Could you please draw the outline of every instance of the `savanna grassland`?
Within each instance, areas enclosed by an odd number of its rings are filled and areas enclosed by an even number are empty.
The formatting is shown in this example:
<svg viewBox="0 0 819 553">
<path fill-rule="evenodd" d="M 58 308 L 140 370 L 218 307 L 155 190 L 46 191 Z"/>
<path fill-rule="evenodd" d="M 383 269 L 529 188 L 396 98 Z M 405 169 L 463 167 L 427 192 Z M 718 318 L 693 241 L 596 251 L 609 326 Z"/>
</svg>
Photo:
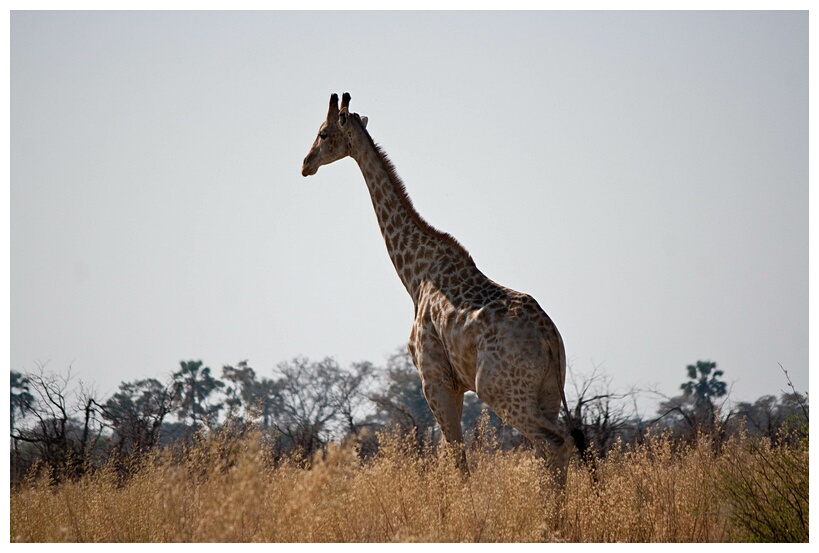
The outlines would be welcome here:
<svg viewBox="0 0 819 553">
<path fill-rule="evenodd" d="M 526 450 L 499 451 L 489 439 L 469 450 L 470 477 L 464 478 L 446 456 L 391 434 L 379 434 L 379 452 L 363 461 L 354 445 L 333 446 L 307 463 L 285 458 L 274 463 L 260 436 L 250 433 L 239 438 L 220 433 L 201 438 L 183 451 L 151 453 L 126 468 L 110 464 L 75 480 L 55 484 L 46 478 L 31 478 L 12 489 L 10 503 L 10 541 L 15 542 L 649 542 L 808 541 L 808 439 L 774 447 L 765 441 L 732 438 L 718 446 L 706 438 L 684 446 L 666 437 L 647 437 L 640 446 L 615 448 L 593 468 L 573 462 L 564 495 L 554 491 L 542 461 Z"/>
</svg>

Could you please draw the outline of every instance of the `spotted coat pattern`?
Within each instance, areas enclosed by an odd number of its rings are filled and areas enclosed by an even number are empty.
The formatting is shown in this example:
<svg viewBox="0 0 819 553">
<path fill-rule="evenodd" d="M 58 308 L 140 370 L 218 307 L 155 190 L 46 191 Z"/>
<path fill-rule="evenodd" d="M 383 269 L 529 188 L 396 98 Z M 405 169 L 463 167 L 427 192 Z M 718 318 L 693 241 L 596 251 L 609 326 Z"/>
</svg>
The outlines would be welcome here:
<svg viewBox="0 0 819 553">
<path fill-rule="evenodd" d="M 420 374 L 424 394 L 447 442 L 459 446 L 459 464 L 465 467 L 461 418 L 464 392 L 473 391 L 500 416 L 533 442 L 541 453 L 547 457 L 561 484 L 565 483 L 565 473 L 572 447 L 569 438 L 557 423 L 566 368 L 564 345 L 556 326 L 533 298 L 495 283 L 478 269 L 469 253 L 453 237 L 430 226 L 415 210 L 394 167 L 366 130 L 367 119 L 349 111 L 349 94 L 345 93 L 339 110 L 337 95 L 332 94 L 328 114 L 302 167 L 303 176 L 314 175 L 320 166 L 350 156 L 357 162 L 366 182 L 390 258 L 415 307 L 415 316 L 408 343 L 408 350 Z"/>
</svg>

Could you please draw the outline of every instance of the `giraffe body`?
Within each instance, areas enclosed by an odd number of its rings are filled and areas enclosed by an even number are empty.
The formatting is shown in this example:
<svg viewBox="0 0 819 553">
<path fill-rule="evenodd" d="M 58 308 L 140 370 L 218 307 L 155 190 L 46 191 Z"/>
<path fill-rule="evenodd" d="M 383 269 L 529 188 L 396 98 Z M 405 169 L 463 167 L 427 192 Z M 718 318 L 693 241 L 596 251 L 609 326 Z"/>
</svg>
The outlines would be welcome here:
<svg viewBox="0 0 819 553">
<path fill-rule="evenodd" d="M 532 297 L 497 284 L 480 271 L 467 251 L 453 237 L 430 226 L 415 210 L 392 164 L 366 131 L 367 119 L 349 111 L 349 94 L 345 93 L 340 110 L 337 95 L 332 95 L 327 118 L 303 164 L 302 175 L 313 175 L 321 166 L 349 156 L 357 162 L 365 179 L 390 258 L 415 307 L 415 317 L 408 343 L 408 350 L 421 377 L 424 394 L 447 442 L 459 447 L 458 462 L 465 469 L 461 420 L 464 392 L 473 391 L 499 415 L 532 441 L 540 453 L 548 458 L 560 484 L 565 483 L 566 470 L 572 448 L 567 435 L 557 424 L 565 377 L 566 365 L 563 341 L 555 325 Z"/>
</svg>

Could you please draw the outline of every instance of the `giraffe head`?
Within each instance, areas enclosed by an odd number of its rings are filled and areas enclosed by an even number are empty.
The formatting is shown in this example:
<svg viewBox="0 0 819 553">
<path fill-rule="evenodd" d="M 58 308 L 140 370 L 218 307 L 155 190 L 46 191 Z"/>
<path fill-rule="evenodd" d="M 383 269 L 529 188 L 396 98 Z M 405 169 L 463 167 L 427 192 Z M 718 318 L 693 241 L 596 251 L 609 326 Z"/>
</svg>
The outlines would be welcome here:
<svg viewBox="0 0 819 553">
<path fill-rule="evenodd" d="M 366 128 L 367 118 L 349 113 L 349 102 L 351 98 L 350 94 L 345 92 L 342 98 L 341 106 L 339 109 L 337 93 L 332 94 L 330 99 L 329 108 L 326 120 L 320 126 L 318 134 L 308 154 L 303 161 L 302 175 L 306 177 L 315 174 L 320 166 L 332 163 L 351 154 L 353 139 L 353 125 L 349 122 L 356 121 L 362 129 Z"/>
</svg>

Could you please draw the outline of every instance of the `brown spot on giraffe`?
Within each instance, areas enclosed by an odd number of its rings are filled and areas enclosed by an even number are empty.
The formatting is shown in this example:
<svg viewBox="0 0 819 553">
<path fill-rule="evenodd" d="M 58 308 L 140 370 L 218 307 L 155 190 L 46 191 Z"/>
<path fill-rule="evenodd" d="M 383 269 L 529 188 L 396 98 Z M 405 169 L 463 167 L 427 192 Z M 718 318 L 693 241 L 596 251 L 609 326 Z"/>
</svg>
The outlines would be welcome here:
<svg viewBox="0 0 819 553">
<path fill-rule="evenodd" d="M 344 93 L 340 110 L 337 95 L 332 94 L 326 120 L 320 126 L 318 135 L 303 163 L 302 175 L 314 175 L 319 167 L 349 156 L 356 161 L 364 177 L 388 252 L 400 279 L 415 304 L 415 318 L 408 343 L 408 350 L 420 375 L 424 394 L 447 442 L 458 447 L 458 464 L 466 469 L 461 422 L 464 392 L 473 391 L 498 414 L 534 443 L 539 453 L 548 458 L 560 484 L 564 484 L 571 448 L 567 434 L 558 424 L 560 401 L 566 402 L 563 394 L 566 366 L 564 344 L 556 326 L 533 298 L 495 283 L 479 270 L 467 250 L 453 237 L 432 227 L 416 211 L 393 165 L 366 130 L 367 118 L 349 112 L 350 94 Z"/>
</svg>

